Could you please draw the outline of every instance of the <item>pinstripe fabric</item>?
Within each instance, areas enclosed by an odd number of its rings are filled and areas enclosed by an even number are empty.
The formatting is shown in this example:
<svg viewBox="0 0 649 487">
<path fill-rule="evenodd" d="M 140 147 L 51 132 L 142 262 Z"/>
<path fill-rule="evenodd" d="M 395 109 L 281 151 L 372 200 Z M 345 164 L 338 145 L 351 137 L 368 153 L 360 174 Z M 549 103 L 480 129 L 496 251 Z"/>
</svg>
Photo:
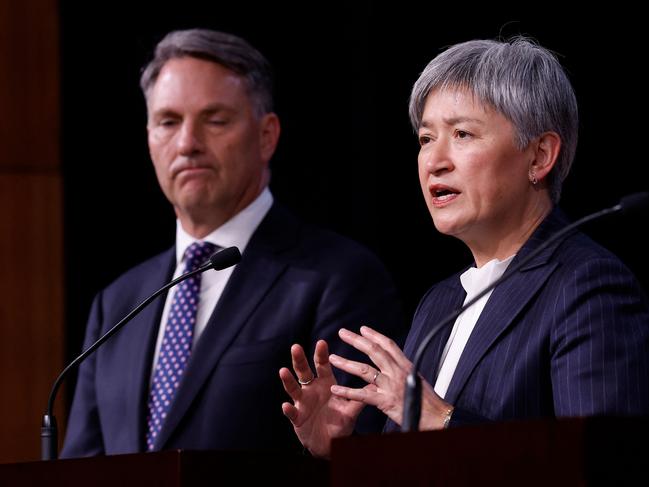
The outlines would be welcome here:
<svg viewBox="0 0 649 487">
<path fill-rule="evenodd" d="M 515 275 L 495 289 L 483 311 L 463 352 L 445 398 L 456 407 L 452 425 L 479 419 L 492 420 L 599 415 L 649 415 L 649 306 L 646 298 L 632 274 L 616 257 L 582 234 L 577 233 L 547 249 Z M 412 358 L 421 339 L 433 326 L 462 304 L 465 295 L 457 274 L 433 287 L 420 302 L 405 348 L 405 354 Z M 553 210 L 515 257 L 512 266 L 567 223 L 560 210 Z M 452 328 L 452 323 L 432 341 L 420 372 L 433 384 L 442 350 Z M 396 427 L 390 423 L 385 429 L 391 430 Z"/>
</svg>

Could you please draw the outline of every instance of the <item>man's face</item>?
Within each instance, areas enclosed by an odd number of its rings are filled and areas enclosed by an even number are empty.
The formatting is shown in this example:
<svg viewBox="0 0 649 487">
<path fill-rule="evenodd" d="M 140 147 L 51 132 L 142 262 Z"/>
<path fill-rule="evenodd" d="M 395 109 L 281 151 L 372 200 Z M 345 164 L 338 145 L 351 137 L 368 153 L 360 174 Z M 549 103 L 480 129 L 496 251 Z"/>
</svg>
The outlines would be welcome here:
<svg viewBox="0 0 649 487">
<path fill-rule="evenodd" d="M 246 89 L 245 80 L 234 72 L 216 63 L 189 57 L 170 59 L 163 67 L 155 83 L 148 92 L 148 141 L 150 153 L 161 189 L 174 207 L 177 215 L 184 227 L 208 220 L 215 228 L 244 208 L 254 199 L 268 182 L 268 162 L 274 151 L 279 133 L 279 123 L 275 114 L 257 115 Z"/>
</svg>

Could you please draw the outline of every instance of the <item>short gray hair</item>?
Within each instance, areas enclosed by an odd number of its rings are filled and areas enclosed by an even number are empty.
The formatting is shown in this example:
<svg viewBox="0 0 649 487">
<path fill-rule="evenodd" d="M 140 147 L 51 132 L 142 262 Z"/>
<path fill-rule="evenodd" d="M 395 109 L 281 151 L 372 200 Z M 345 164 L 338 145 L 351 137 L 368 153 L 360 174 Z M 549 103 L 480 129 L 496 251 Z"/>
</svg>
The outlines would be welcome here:
<svg viewBox="0 0 649 487">
<path fill-rule="evenodd" d="M 237 36 L 222 32 L 204 29 L 192 29 L 169 32 L 156 46 L 154 57 L 143 69 L 139 85 L 147 98 L 149 91 L 155 83 L 164 64 L 171 59 L 186 57 L 191 57 L 206 60 L 219 64 L 244 78 L 246 82 L 248 93 L 255 106 L 255 110 L 258 116 L 268 113 L 273 111 L 273 76 L 270 64 L 262 54 L 243 39 Z"/>
<path fill-rule="evenodd" d="M 575 155 L 578 135 L 578 112 L 575 94 L 567 75 L 554 54 L 525 37 L 515 37 L 508 41 L 475 40 L 454 45 L 435 57 L 426 67 L 414 85 L 411 94 L 409 108 L 410 119 L 415 131 L 419 130 L 426 99 L 432 91 L 450 89 L 468 89 L 480 102 L 493 108 L 507 118 L 514 125 L 517 135 L 516 143 L 520 149 L 525 148 L 532 139 L 547 131 L 555 131 L 560 137 L 562 144 L 556 165 L 548 176 L 551 199 L 557 204 L 560 196 L 562 184 L 569 172 Z"/>
</svg>

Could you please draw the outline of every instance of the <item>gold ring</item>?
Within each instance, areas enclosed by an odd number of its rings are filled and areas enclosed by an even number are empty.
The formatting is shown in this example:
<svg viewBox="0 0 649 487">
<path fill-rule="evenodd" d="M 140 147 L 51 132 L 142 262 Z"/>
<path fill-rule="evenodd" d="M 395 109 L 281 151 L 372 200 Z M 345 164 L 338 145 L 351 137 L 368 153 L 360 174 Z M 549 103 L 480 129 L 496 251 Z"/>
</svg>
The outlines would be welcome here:
<svg viewBox="0 0 649 487">
<path fill-rule="evenodd" d="M 315 376 L 313 376 L 308 380 L 304 381 L 298 378 L 298 383 L 303 386 L 310 384 L 315 378 Z"/>
</svg>

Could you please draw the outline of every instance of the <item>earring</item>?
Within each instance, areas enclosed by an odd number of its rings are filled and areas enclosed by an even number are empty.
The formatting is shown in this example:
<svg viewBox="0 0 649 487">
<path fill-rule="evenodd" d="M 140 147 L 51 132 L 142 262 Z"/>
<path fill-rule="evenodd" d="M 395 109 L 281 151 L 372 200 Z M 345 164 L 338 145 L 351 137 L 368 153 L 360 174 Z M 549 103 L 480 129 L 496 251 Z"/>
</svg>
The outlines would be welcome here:
<svg viewBox="0 0 649 487">
<path fill-rule="evenodd" d="M 538 182 L 538 178 L 537 180 L 536 174 L 534 170 L 531 170 L 529 174 L 529 179 L 532 184 L 532 185 L 536 185 Z"/>
</svg>

